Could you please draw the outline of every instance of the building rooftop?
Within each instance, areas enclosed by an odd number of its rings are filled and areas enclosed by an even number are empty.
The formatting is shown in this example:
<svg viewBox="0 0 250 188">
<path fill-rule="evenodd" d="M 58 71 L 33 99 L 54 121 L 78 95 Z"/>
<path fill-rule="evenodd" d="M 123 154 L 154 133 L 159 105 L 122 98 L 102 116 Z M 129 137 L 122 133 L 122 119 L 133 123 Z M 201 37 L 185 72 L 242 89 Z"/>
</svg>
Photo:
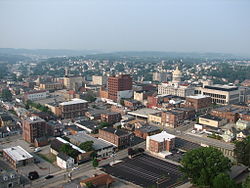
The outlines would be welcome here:
<svg viewBox="0 0 250 188">
<path fill-rule="evenodd" d="M 129 133 L 126 131 L 120 129 L 116 129 L 112 127 L 106 127 L 101 130 L 103 130 L 114 134 L 118 136 L 128 135 Z"/>
<path fill-rule="evenodd" d="M 198 99 L 208 98 L 209 97 L 210 99 L 210 96 L 206 95 L 197 95 L 195 96 L 187 96 L 187 98 Z"/>
<path fill-rule="evenodd" d="M 69 105 L 80 104 L 84 103 L 88 103 L 88 101 L 76 98 L 75 98 L 70 101 L 60 103 L 59 105 L 64 106 Z"/>
<path fill-rule="evenodd" d="M 82 150 L 78 147 L 74 145 L 60 137 L 57 137 L 56 139 L 65 144 L 68 144 L 74 149 L 81 153 L 87 153 L 83 150 Z"/>
<path fill-rule="evenodd" d="M 143 108 L 135 111 L 129 112 L 127 113 L 130 115 L 137 116 L 141 117 L 148 118 L 148 115 L 151 114 L 155 114 L 159 112 L 160 111 L 149 108 Z"/>
<path fill-rule="evenodd" d="M 106 148 L 113 147 L 113 145 L 106 142 L 97 138 L 96 138 L 84 133 L 79 133 L 77 134 L 68 136 L 68 138 L 75 140 L 80 143 L 82 143 L 88 141 L 93 141 L 93 147 L 96 151 L 99 150 Z"/>
<path fill-rule="evenodd" d="M 66 154 L 62 152 L 58 152 L 60 153 L 56 156 L 64 160 L 65 161 L 66 161 L 71 158 L 71 157 Z"/>
<path fill-rule="evenodd" d="M 222 118 L 210 115 L 211 114 L 208 114 L 200 116 L 200 118 L 203 118 L 217 121 L 221 121 L 222 119 Z"/>
<path fill-rule="evenodd" d="M 158 142 L 163 142 L 164 140 L 168 140 L 169 141 L 175 138 L 175 136 L 166 132 L 167 131 L 162 131 L 161 133 L 150 136 L 148 137 L 152 140 L 154 140 Z"/>
<path fill-rule="evenodd" d="M 31 123 L 42 122 L 47 122 L 45 120 L 37 116 L 32 116 L 26 119 L 25 120 Z"/>
<path fill-rule="evenodd" d="M 143 126 L 137 129 L 137 130 L 141 130 L 139 131 L 146 133 L 157 131 L 161 129 L 160 128 L 156 126 L 146 125 L 147 126 Z"/>
<path fill-rule="evenodd" d="M 236 86 L 224 85 L 217 84 L 213 85 L 210 86 L 206 85 L 205 84 L 204 88 L 217 90 L 224 91 L 231 91 L 238 90 L 238 87 Z"/>
<path fill-rule="evenodd" d="M 15 147 L 12 147 L 8 148 L 2 150 L 9 155 L 13 160 L 17 162 L 18 161 L 20 161 L 32 158 L 34 157 L 20 146 L 13 146 Z"/>
</svg>

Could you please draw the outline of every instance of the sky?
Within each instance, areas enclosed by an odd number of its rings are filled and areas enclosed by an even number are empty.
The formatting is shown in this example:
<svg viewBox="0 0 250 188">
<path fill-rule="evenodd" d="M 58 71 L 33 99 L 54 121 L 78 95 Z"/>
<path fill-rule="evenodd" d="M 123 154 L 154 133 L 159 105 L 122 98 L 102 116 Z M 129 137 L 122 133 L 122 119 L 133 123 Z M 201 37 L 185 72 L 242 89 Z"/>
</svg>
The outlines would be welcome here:
<svg viewBox="0 0 250 188">
<path fill-rule="evenodd" d="M 109 51 L 153 51 L 198 52 L 218 52 L 250 55 L 250 0 L 0 0 L 0 48 L 54 49 L 94 50 Z"/>
</svg>

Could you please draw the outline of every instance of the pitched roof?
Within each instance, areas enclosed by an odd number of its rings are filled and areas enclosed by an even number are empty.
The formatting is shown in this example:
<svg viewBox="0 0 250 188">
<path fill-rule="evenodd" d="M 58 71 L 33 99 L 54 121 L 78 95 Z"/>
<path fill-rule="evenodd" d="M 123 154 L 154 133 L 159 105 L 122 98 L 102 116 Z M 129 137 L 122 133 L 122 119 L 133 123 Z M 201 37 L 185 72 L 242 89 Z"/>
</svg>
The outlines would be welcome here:
<svg viewBox="0 0 250 188">
<path fill-rule="evenodd" d="M 66 161 L 71 158 L 71 157 L 66 154 L 62 152 L 61 152 L 56 156 L 64 160 L 65 161 Z"/>
<path fill-rule="evenodd" d="M 106 174 L 101 174 L 94 177 L 91 177 L 84 180 L 80 181 L 80 184 L 81 186 L 89 182 L 91 182 L 94 186 L 107 185 L 108 185 L 114 182 L 115 181 L 110 175 Z"/>
</svg>

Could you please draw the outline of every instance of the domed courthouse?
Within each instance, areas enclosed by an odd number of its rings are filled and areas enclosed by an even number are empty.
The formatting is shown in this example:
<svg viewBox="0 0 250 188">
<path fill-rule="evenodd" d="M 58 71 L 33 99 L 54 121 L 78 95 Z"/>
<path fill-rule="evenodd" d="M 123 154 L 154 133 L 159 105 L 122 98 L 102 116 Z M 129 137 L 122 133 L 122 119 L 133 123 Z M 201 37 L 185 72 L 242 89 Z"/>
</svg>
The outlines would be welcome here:
<svg viewBox="0 0 250 188">
<path fill-rule="evenodd" d="M 194 95 L 194 87 L 190 86 L 191 85 L 182 84 L 181 81 L 182 77 L 182 73 L 177 66 L 175 70 L 173 71 L 172 76 L 172 82 L 164 83 L 158 85 L 158 94 L 167 95 L 173 95 L 177 96 L 184 97 L 192 95 Z"/>
</svg>

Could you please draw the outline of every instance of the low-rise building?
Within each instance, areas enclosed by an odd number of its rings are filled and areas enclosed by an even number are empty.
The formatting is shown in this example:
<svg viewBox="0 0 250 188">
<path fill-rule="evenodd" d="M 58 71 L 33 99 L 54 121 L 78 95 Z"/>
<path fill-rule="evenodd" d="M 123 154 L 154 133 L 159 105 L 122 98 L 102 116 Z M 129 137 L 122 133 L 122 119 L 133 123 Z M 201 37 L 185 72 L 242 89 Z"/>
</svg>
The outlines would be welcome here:
<svg viewBox="0 0 250 188">
<path fill-rule="evenodd" d="M 93 143 L 93 148 L 97 154 L 97 157 L 106 157 L 110 156 L 113 152 L 114 146 L 111 144 L 100 139 L 96 138 L 93 137 L 87 134 L 83 133 L 79 133 L 79 134 L 67 136 L 70 138 L 70 142 L 74 144 L 79 146 L 80 144 L 88 141 L 92 141 Z"/>
<path fill-rule="evenodd" d="M 210 114 L 217 117 L 223 118 L 228 120 L 228 122 L 232 123 L 236 123 L 239 119 L 240 118 L 240 114 L 242 114 L 248 111 L 249 110 L 244 107 L 241 107 L 232 105 L 229 105 L 225 106 L 213 109 L 214 110 L 211 110 Z"/>
<path fill-rule="evenodd" d="M 200 116 L 199 118 L 199 122 L 200 124 L 212 127 L 214 127 L 218 128 L 226 124 L 227 122 L 227 120 L 225 119 L 214 116 L 212 116 L 208 114 L 206 115 Z"/>
<path fill-rule="evenodd" d="M 50 91 L 63 89 L 63 84 L 61 83 L 53 82 L 49 82 L 47 83 L 41 83 L 40 82 L 39 89 L 43 90 L 47 90 Z"/>
<path fill-rule="evenodd" d="M 61 111 L 61 117 L 64 118 L 73 118 L 81 116 L 85 116 L 84 115 L 88 107 L 88 101 L 87 101 L 80 99 L 76 98 L 69 101 L 60 103 L 59 106 L 59 107 Z"/>
<path fill-rule="evenodd" d="M 160 156 L 165 158 L 166 155 L 170 154 L 171 150 L 174 149 L 175 145 L 175 136 L 164 131 L 161 132 L 161 133 L 150 136 L 147 136 L 146 141 L 146 150 L 153 154 Z"/>
<path fill-rule="evenodd" d="M 120 121 L 121 119 L 121 114 L 116 112 L 108 112 L 101 114 L 101 121 L 106 122 L 110 124 L 113 124 Z"/>
<path fill-rule="evenodd" d="M 149 136 L 150 136 L 161 132 L 160 128 L 156 126 L 146 125 L 147 126 L 143 126 L 139 128 L 136 128 L 134 132 L 135 136 L 137 136 L 141 138 L 146 139 L 148 135 Z"/>
<path fill-rule="evenodd" d="M 26 92 L 24 95 L 24 100 L 28 101 L 27 100 L 33 101 L 47 98 L 48 94 L 48 91 L 44 90 L 32 90 L 34 91 Z"/>
<path fill-rule="evenodd" d="M 81 181 L 80 182 L 81 187 L 85 187 L 86 186 L 90 183 L 91 184 L 95 187 L 102 187 L 102 186 L 106 187 L 110 187 L 111 184 L 115 181 L 110 175 L 106 174 L 101 174 L 97 175 L 93 177 L 91 177 Z"/>
<path fill-rule="evenodd" d="M 0 127 L 6 126 L 10 126 L 14 124 L 14 120 L 13 119 L 10 115 L 6 114 L 0 114 Z"/>
<path fill-rule="evenodd" d="M 226 85 L 214 84 L 216 85 L 205 85 L 202 87 L 197 87 L 195 92 L 198 94 L 207 95 L 211 97 L 212 99 L 212 103 L 214 103 L 222 105 L 236 104 L 236 103 L 240 102 L 240 91 L 239 87 Z"/>
<path fill-rule="evenodd" d="M 188 96 L 186 97 L 186 101 L 185 106 L 191 108 L 195 109 L 196 112 L 199 112 L 209 110 L 207 109 L 211 108 L 212 102 L 212 100 L 210 96 L 200 95 L 196 95 L 198 96 Z"/>
<path fill-rule="evenodd" d="M 242 130 L 249 129 L 250 129 L 250 122 L 249 121 L 241 120 L 241 119 L 237 121 L 236 124 L 236 129 Z"/>
<path fill-rule="evenodd" d="M 175 128 L 179 126 L 180 126 L 180 125 L 184 120 L 184 113 L 183 111 L 179 111 L 169 110 L 167 111 L 163 111 L 162 114 L 162 125 L 168 127 Z"/>
<path fill-rule="evenodd" d="M 66 154 L 61 152 L 56 156 L 57 167 L 58 166 L 63 169 L 67 169 L 75 167 L 74 166 L 74 159 Z"/>
<path fill-rule="evenodd" d="M 126 131 L 119 129 L 115 129 L 111 127 L 106 127 L 104 128 L 99 130 L 99 138 L 100 138 L 106 141 L 111 143 L 116 146 L 116 147 L 120 149 L 120 148 L 124 148 L 130 145 L 130 138 L 131 134 Z"/>
<path fill-rule="evenodd" d="M 3 188 L 20 188 L 21 186 L 21 176 L 14 171 L 12 171 L 6 172 L 4 171 L 0 173 L 0 187 Z"/>
<path fill-rule="evenodd" d="M 161 126 L 162 124 L 162 116 L 160 111 L 159 113 L 153 114 L 149 114 L 148 117 L 148 123 L 150 123 Z"/>
<path fill-rule="evenodd" d="M 14 146 L 9 148 L 3 149 L 3 157 L 15 168 L 22 166 L 29 165 L 27 164 L 33 163 L 34 159 L 32 155 L 25 150 L 20 146 Z"/>
<path fill-rule="evenodd" d="M 63 124 L 56 121 L 51 120 L 47 122 L 48 130 L 48 135 L 51 136 L 58 137 L 63 135 L 63 130 L 64 132 L 65 126 Z"/>
</svg>

